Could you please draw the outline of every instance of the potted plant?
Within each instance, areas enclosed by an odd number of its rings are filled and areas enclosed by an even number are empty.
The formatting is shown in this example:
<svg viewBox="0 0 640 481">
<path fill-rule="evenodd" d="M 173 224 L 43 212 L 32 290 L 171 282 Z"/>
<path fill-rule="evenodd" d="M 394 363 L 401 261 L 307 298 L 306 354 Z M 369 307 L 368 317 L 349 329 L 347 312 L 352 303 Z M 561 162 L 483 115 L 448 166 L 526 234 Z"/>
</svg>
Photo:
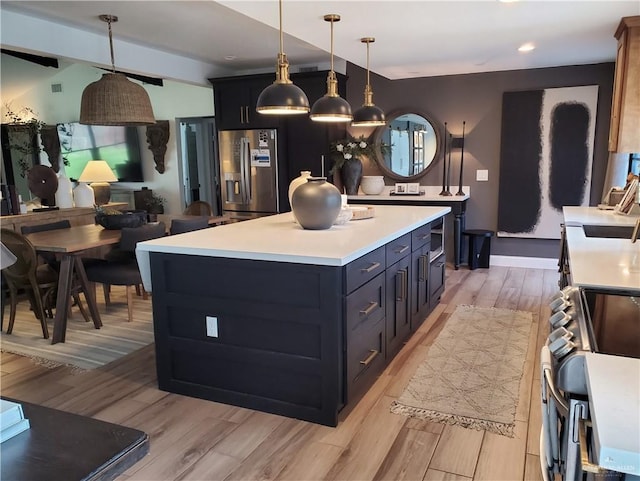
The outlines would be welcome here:
<svg viewBox="0 0 640 481">
<path fill-rule="evenodd" d="M 363 167 L 360 158 L 365 157 L 371 158 L 375 155 L 376 149 L 376 145 L 372 142 L 368 141 L 363 135 L 357 138 L 352 137 L 332 142 L 330 148 L 331 153 L 334 160 L 334 164 L 331 170 L 332 174 L 340 173 L 341 179 L 347 195 L 357 195 L 361 180 Z M 391 147 L 382 143 L 378 147 L 383 153 Z"/>
<path fill-rule="evenodd" d="M 166 199 L 160 195 L 153 192 L 147 199 L 145 203 L 146 208 L 149 218 L 149 222 L 156 222 L 158 214 L 164 214 L 164 206 Z"/>
<path fill-rule="evenodd" d="M 37 119 L 36 114 L 32 108 L 25 107 L 15 112 L 9 104 L 5 104 L 5 117 L 9 120 L 8 124 L 11 128 L 9 132 L 9 149 L 18 154 L 16 159 L 20 176 L 25 178 L 28 170 L 37 163 L 37 157 L 41 151 L 40 138 L 41 131 L 47 124 Z"/>
</svg>

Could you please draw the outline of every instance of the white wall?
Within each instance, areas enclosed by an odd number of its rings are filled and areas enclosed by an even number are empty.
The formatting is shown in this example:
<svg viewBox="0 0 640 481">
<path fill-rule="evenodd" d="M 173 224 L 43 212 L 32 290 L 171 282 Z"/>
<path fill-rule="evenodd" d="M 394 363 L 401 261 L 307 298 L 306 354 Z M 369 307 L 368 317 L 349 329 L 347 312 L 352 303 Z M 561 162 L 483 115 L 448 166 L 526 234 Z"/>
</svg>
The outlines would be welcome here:
<svg viewBox="0 0 640 481">
<path fill-rule="evenodd" d="M 143 84 L 149 95 L 156 120 L 170 120 L 170 136 L 165 157 L 165 171 L 162 175 L 156 171 L 152 154 L 146 143 L 145 127 L 139 127 L 140 144 L 143 161 L 143 172 L 145 183 L 116 183 L 116 187 L 138 190 L 144 185 L 167 199 L 165 213 L 180 213 L 183 209 L 180 200 L 180 191 L 182 187 L 179 175 L 175 119 L 182 117 L 200 117 L 213 116 L 214 110 L 212 88 L 196 86 L 165 80 L 163 87 Z M 78 121 L 82 90 L 90 83 L 99 79 L 104 71 L 82 64 L 74 64 L 51 76 L 43 75 L 42 80 L 35 83 L 31 89 L 16 98 L 2 98 L 2 117 L 5 122 L 5 105 L 9 103 L 14 111 L 28 106 L 38 114 L 38 118 L 48 124 L 72 122 Z M 62 93 L 51 93 L 51 84 L 62 84 Z"/>
</svg>

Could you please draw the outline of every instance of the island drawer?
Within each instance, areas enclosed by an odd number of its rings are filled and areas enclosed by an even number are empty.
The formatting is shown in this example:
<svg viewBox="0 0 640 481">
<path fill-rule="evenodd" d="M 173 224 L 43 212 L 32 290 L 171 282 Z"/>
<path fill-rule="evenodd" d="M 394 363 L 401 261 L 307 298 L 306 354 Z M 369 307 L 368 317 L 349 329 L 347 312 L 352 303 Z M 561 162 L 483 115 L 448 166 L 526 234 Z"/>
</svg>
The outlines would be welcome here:
<svg viewBox="0 0 640 481">
<path fill-rule="evenodd" d="M 384 321 L 380 321 L 370 326 L 363 326 L 352 333 L 348 347 L 347 358 L 346 391 L 348 404 L 352 402 L 369 388 L 375 380 L 375 377 L 385 368 Z"/>
<path fill-rule="evenodd" d="M 407 255 L 411 253 L 411 233 L 408 233 L 390 242 L 386 246 L 386 266 L 388 267 L 394 264 Z"/>
<path fill-rule="evenodd" d="M 431 238 L 431 227 L 429 223 L 412 231 L 411 236 L 412 252 L 430 242 Z"/>
<path fill-rule="evenodd" d="M 350 293 L 385 270 L 385 245 L 353 261 L 346 266 L 346 294 Z"/>
<path fill-rule="evenodd" d="M 347 337 L 351 336 L 353 332 L 363 326 L 375 323 L 384 318 L 385 312 L 384 302 L 385 302 L 384 274 L 382 273 L 346 297 L 346 315 Z"/>
</svg>

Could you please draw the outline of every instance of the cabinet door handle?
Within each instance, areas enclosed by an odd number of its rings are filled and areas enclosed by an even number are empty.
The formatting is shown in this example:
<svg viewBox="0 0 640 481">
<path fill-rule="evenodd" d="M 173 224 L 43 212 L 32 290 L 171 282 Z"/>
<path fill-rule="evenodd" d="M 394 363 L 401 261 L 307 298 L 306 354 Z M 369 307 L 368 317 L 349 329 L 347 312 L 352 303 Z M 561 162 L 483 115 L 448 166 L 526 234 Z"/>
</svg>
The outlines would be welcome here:
<svg viewBox="0 0 640 481">
<path fill-rule="evenodd" d="M 401 254 L 410 248 L 408 247 L 410 246 L 404 245 L 394 251 L 397 254 Z"/>
<path fill-rule="evenodd" d="M 407 281 L 408 275 L 406 269 L 401 269 L 396 274 L 396 301 L 402 302 L 406 299 L 407 293 Z"/>
<path fill-rule="evenodd" d="M 437 268 L 441 268 L 444 264 L 444 263 L 445 262 L 441 261 L 437 263 L 436 266 Z"/>
<path fill-rule="evenodd" d="M 367 307 L 366 308 L 359 311 L 360 315 L 365 317 L 372 313 L 379 305 L 379 303 L 375 301 L 371 301 Z"/>
<path fill-rule="evenodd" d="M 427 265 L 428 257 L 425 255 L 421 255 L 419 258 L 419 265 L 418 263 L 419 271 L 419 281 L 425 281 L 427 276 Z"/>
<path fill-rule="evenodd" d="M 246 123 L 250 123 L 249 112 L 249 106 L 245 106 L 245 115 Z"/>
<path fill-rule="evenodd" d="M 361 269 L 361 273 L 369 273 L 378 268 L 381 264 L 378 262 L 374 262 L 367 268 L 365 268 Z"/>
<path fill-rule="evenodd" d="M 377 356 L 379 354 L 378 350 L 373 349 L 369 351 L 369 355 L 363 360 L 360 361 L 360 364 L 364 366 L 368 366 Z"/>
<path fill-rule="evenodd" d="M 244 118 L 244 110 L 243 106 L 240 106 L 240 122 L 241 124 L 245 123 Z"/>
</svg>

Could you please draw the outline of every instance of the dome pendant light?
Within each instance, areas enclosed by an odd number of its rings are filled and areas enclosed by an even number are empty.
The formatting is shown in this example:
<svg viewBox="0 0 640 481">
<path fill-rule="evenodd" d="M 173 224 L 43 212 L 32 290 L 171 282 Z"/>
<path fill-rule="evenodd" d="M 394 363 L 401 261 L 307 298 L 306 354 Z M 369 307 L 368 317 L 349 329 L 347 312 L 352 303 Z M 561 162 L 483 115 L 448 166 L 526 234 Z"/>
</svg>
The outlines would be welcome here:
<svg viewBox="0 0 640 481">
<path fill-rule="evenodd" d="M 369 44 L 375 42 L 375 38 L 371 37 L 361 38 L 361 42 L 367 44 L 367 80 L 364 92 L 364 104 L 354 113 L 352 126 L 365 127 L 386 125 L 386 122 L 384 112 L 378 107 L 374 105 L 372 100 L 373 92 L 371 88 L 370 81 L 369 56 Z"/>
<path fill-rule="evenodd" d="M 352 116 L 351 109 L 347 101 L 343 99 L 338 95 L 337 88 L 337 79 L 334 71 L 333 56 L 333 23 L 340 21 L 340 16 L 336 14 L 329 14 L 324 16 L 324 20 L 331 23 L 331 68 L 327 78 L 327 93 L 315 102 L 311 110 L 310 115 L 311 120 L 321 122 L 348 122 L 352 120 Z"/>
<path fill-rule="evenodd" d="M 112 69 L 112 73 L 103 74 L 101 79 L 88 85 L 82 93 L 79 123 L 91 125 L 122 126 L 133 126 L 154 124 L 155 120 L 149 96 L 143 87 L 127 79 L 126 75 L 115 72 L 113 45 L 111 24 L 118 21 L 118 16 L 104 14 L 99 16 L 100 20 L 108 23 L 108 29 Z"/>
<path fill-rule="evenodd" d="M 283 51 L 282 5 L 282 0 L 279 0 L 279 12 L 280 50 L 277 58 L 276 69 L 276 80 L 269 86 L 262 91 L 258 98 L 256 106 L 256 111 L 262 114 L 279 115 L 277 114 L 287 115 L 308 113 L 310 108 L 308 99 L 304 92 L 300 88 L 293 84 L 289 77 L 289 64 L 286 55 Z"/>
</svg>

